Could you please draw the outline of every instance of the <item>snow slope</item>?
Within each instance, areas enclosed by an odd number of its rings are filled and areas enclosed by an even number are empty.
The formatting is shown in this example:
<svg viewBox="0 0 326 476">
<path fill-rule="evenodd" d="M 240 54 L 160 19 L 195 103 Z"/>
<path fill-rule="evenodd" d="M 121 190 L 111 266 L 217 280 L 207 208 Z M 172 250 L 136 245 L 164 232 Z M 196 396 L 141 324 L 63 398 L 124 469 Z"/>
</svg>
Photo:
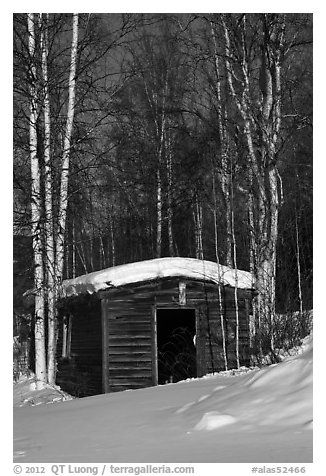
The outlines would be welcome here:
<svg viewBox="0 0 326 476">
<path fill-rule="evenodd" d="M 36 375 L 32 374 L 28 377 L 22 377 L 21 379 L 14 383 L 13 390 L 13 403 L 14 407 L 20 407 L 28 405 L 32 405 L 32 406 L 44 404 L 48 404 L 56 402 L 64 401 L 73 399 L 73 397 L 61 390 L 59 386 L 46 385 L 44 389 L 40 390 L 36 390 L 35 380 L 35 376 Z"/>
<path fill-rule="evenodd" d="M 238 376 L 218 375 L 140 390 L 128 391 L 45 405 L 14 408 L 14 461 L 19 462 L 130 462 L 201 463 L 205 462 L 302 463 L 312 462 L 312 342 L 301 355 L 289 358 L 279 364 Z"/>
</svg>

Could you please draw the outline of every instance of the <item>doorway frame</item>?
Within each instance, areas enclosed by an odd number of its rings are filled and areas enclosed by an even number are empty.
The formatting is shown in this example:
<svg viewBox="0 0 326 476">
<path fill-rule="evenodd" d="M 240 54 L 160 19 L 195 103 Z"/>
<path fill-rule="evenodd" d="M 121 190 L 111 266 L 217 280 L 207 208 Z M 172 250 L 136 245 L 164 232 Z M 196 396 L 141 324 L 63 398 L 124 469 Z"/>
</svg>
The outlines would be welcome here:
<svg viewBox="0 0 326 476">
<path fill-rule="evenodd" d="M 190 310 L 195 311 L 195 319 L 196 339 L 198 338 L 199 332 L 199 315 L 198 310 L 196 306 L 188 306 L 172 304 L 161 304 L 153 306 L 152 317 L 152 344 L 153 342 L 152 351 L 152 365 L 153 385 L 158 387 L 158 358 L 157 335 L 157 311 L 162 310 L 169 310 L 167 309 L 176 310 Z M 198 358 L 199 354 L 198 347 L 196 344 L 196 363 L 197 375 L 198 373 Z"/>
</svg>

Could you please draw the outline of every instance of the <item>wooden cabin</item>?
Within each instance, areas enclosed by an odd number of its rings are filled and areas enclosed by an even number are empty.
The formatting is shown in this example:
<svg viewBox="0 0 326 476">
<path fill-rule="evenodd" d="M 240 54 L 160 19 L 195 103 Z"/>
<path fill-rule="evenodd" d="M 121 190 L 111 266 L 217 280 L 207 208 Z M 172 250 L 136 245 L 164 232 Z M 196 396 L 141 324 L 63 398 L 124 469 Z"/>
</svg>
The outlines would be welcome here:
<svg viewBox="0 0 326 476">
<path fill-rule="evenodd" d="M 80 396 L 142 388 L 200 376 L 225 369 L 225 358 L 229 369 L 237 367 L 236 348 L 237 324 L 238 323 L 240 365 L 248 365 L 250 360 L 249 343 L 249 318 L 253 293 L 251 275 L 246 272 L 225 267 L 212 262 L 188 258 L 162 258 L 118 266 L 64 281 L 62 285 L 61 299 L 58 303 L 60 314 L 58 346 L 58 383 L 63 389 Z"/>
</svg>

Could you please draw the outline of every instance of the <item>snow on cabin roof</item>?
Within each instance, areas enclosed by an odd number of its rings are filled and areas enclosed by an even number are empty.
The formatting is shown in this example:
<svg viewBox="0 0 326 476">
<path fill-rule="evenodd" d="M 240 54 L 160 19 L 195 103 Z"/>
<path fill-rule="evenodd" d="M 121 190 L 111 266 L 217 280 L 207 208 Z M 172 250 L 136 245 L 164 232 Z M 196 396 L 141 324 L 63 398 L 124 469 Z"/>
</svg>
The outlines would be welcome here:
<svg viewBox="0 0 326 476">
<path fill-rule="evenodd" d="M 248 272 L 229 268 L 210 261 L 194 259 L 195 258 L 166 257 L 121 265 L 94 272 L 71 279 L 63 281 L 61 288 L 61 298 L 66 298 L 83 294 L 92 294 L 99 291 L 131 284 L 171 277 L 180 277 L 205 281 L 235 287 L 237 282 L 237 288 L 251 289 L 253 280 L 252 275 Z"/>
</svg>

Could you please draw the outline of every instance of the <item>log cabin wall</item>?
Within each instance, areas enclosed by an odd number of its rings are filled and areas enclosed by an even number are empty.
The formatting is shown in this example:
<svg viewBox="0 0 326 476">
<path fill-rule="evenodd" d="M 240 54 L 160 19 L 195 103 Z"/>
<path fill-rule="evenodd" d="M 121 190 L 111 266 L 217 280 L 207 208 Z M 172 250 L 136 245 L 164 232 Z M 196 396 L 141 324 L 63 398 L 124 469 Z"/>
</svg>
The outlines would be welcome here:
<svg viewBox="0 0 326 476">
<path fill-rule="evenodd" d="M 96 395 L 102 393 L 102 333 L 101 304 L 99 300 L 95 298 L 85 298 L 74 299 L 61 309 L 58 330 L 57 360 L 58 362 L 57 383 L 62 389 L 75 396 L 82 397 Z M 64 337 L 64 330 L 66 326 L 68 336 Z"/>
<path fill-rule="evenodd" d="M 221 315 L 222 309 L 227 352 L 228 368 L 236 368 L 236 312 L 234 288 L 221 286 L 220 292 L 216 284 L 180 278 L 165 278 L 150 282 L 118 287 L 96 293 L 92 295 L 81 295 L 66 299 L 60 305 L 61 320 L 59 324 L 57 383 L 65 390 L 78 397 L 118 391 L 148 387 L 158 384 L 157 316 L 162 309 L 162 320 L 167 314 L 167 310 L 191 310 L 190 317 L 195 316 L 196 348 L 195 347 L 196 377 L 225 369 L 224 363 Z M 240 365 L 250 365 L 249 335 L 249 312 L 251 305 L 252 291 L 238 288 L 239 342 Z"/>
<path fill-rule="evenodd" d="M 148 387 L 158 383 L 157 371 L 156 318 L 156 309 L 195 309 L 197 334 L 196 350 L 197 356 L 197 376 L 201 376 L 209 372 L 224 370 L 224 363 L 219 294 L 216 285 L 195 281 L 174 278 L 133 286 L 128 286 L 99 293 L 102 301 L 103 392 L 109 392 Z M 223 316 L 227 349 L 228 368 L 236 368 L 236 311 L 233 288 L 223 287 L 221 291 Z M 248 365 L 250 360 L 249 349 L 249 320 L 248 311 L 252 293 L 246 290 L 238 289 L 239 339 L 239 356 L 241 365 Z M 184 297 L 180 296 L 180 282 L 182 282 Z"/>
</svg>

